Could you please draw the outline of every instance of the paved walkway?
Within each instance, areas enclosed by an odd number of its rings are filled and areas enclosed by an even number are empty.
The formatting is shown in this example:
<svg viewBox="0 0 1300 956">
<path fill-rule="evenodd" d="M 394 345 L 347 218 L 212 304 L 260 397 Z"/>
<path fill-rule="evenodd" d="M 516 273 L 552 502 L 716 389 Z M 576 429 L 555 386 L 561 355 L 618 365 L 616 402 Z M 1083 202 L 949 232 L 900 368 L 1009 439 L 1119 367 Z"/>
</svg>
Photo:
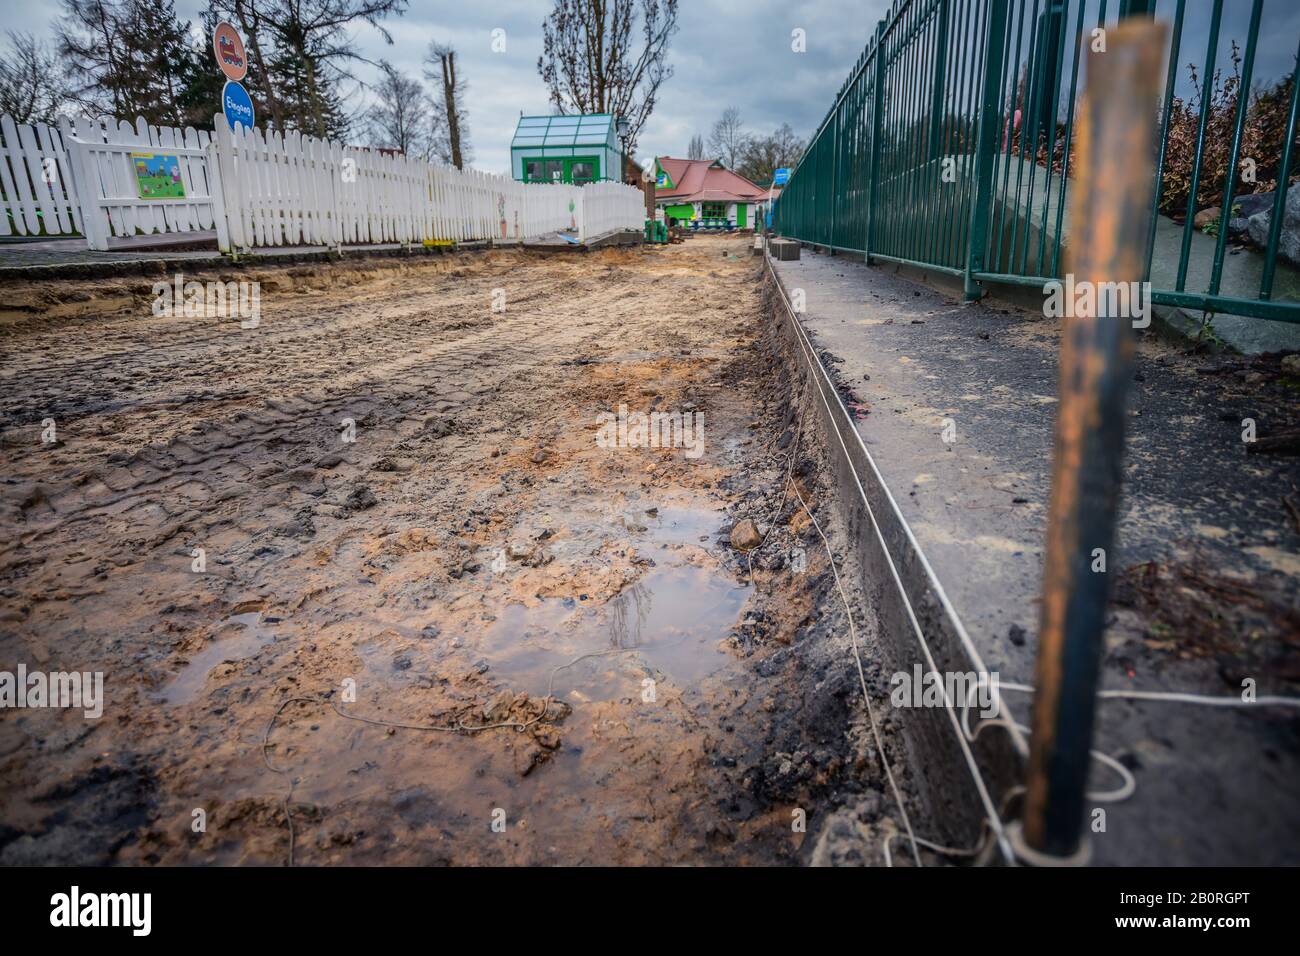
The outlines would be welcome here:
<svg viewBox="0 0 1300 956">
<path fill-rule="evenodd" d="M 56 265 L 113 263 L 154 260 L 162 258 L 175 259 L 209 258 L 218 255 L 215 232 L 188 233 L 183 237 L 175 237 L 177 241 L 159 241 L 161 237 L 135 237 L 113 240 L 111 249 L 107 251 L 90 250 L 83 238 L 67 238 L 30 241 L 0 241 L 0 269 Z"/>
<path fill-rule="evenodd" d="M 801 261 L 773 263 L 786 290 L 803 289 L 808 307 L 801 319 L 856 415 L 859 432 L 990 669 L 1007 681 L 1032 683 L 1057 389 L 1058 324 L 1035 315 L 966 304 L 878 268 L 804 249 Z M 1107 635 L 1104 686 L 1233 695 L 1245 675 L 1258 679 L 1261 693 L 1295 693 L 1299 672 L 1288 650 L 1282 622 L 1295 612 L 1300 530 L 1286 502 L 1299 506 L 1294 458 L 1247 454 L 1241 436 L 1243 417 L 1256 418 L 1260 436 L 1300 425 L 1277 361 L 1195 357 L 1152 338 L 1140 345 L 1130 416 L 1117 553 L 1111 555 L 1113 622 Z M 1095 841 L 1098 862 L 1180 864 L 1294 862 L 1300 849 L 1300 744 L 1278 716 L 1114 700 L 1101 707 L 1098 746 L 1136 770 L 1139 790 L 1132 800 L 1110 806 L 1110 834 Z M 945 418 L 956 424 L 956 444 L 941 440 Z M 1027 724 L 1029 700 L 1014 700 L 1015 717 Z M 1099 770 L 1092 786 L 1110 790 L 1116 782 Z M 1249 607 L 1269 609 L 1257 621 Z"/>
</svg>

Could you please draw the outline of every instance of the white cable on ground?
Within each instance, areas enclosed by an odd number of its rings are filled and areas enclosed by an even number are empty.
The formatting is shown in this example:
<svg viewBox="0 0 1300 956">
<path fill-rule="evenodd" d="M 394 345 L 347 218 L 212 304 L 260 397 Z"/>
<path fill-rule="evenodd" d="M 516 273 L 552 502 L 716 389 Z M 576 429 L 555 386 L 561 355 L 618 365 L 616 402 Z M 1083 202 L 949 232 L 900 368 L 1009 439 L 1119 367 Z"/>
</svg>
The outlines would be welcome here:
<svg viewBox="0 0 1300 956">
<path fill-rule="evenodd" d="M 752 552 L 762 549 L 768 541 L 784 509 L 789 490 L 793 488 L 802 508 L 821 537 L 827 551 L 828 560 L 848 619 L 853 648 L 863 695 L 874 740 L 896 804 L 899 809 L 911 846 L 914 858 L 919 866 L 923 866 L 917 848 L 918 843 L 926 842 L 915 837 L 907 812 L 883 746 L 875 720 L 858 648 L 852 611 L 842 586 L 829 543 L 816 519 L 812 514 L 793 479 L 793 471 L 803 431 L 804 415 L 800 407 L 802 397 L 795 406 L 796 430 L 788 457 L 785 480 L 782 484 L 782 495 L 776 508 L 769 516 L 766 528 L 759 543 L 746 554 L 749 565 L 751 586 L 753 582 Z M 891 864 L 886 846 L 887 864 Z"/>
<path fill-rule="evenodd" d="M 969 724 L 970 695 L 976 687 L 970 687 L 958 718 L 945 690 L 941 688 L 944 704 L 958 730 L 962 748 L 975 783 L 988 811 L 990 806 L 985 785 L 968 747 L 985 727 L 1000 726 L 1012 731 L 1012 737 L 1018 751 L 1025 757 L 1025 741 L 1031 730 L 1009 718 L 999 717 L 983 720 L 972 733 Z M 1233 697 L 1220 697 L 1179 692 L 1165 692 L 1130 690 L 1099 690 L 1096 697 L 1107 699 L 1125 699 L 1183 703 L 1220 707 L 1300 707 L 1300 698 L 1280 696 L 1265 696 L 1249 701 Z M 818 386 L 819 395 L 831 416 L 832 429 L 840 443 L 879 542 L 928 663 L 930 672 L 938 671 L 885 543 L 869 501 L 862 486 L 824 395 Z M 1127 799 L 1136 791 L 1136 781 L 1132 773 L 1117 760 L 1095 749 L 1089 749 L 1091 758 L 1112 769 L 1121 779 L 1121 785 L 1116 790 L 1088 793 L 1086 798 L 1098 802 L 1119 802 Z M 1038 853 L 1025 845 L 1018 825 L 1013 824 L 1014 830 L 1009 841 L 1015 857 L 1035 865 L 1084 865 L 1087 861 L 1086 843 L 1076 856 L 1064 860 Z M 770 255 L 765 251 L 764 259 L 796 332 L 796 338 L 811 368 L 821 368 L 796 319 L 789 301 L 771 263 Z M 858 651 L 852 616 L 827 539 L 795 486 L 795 492 L 826 547 L 841 599 L 848 614 L 855 655 Z M 919 845 L 950 856 L 977 856 L 984 841 L 969 849 L 943 847 L 915 836 L 908 823 L 907 833 L 915 857 Z M 973 659 L 978 662 L 979 658 L 946 596 L 939 590 L 940 600 Z M 984 823 L 1005 842 L 1008 835 L 1003 832 L 999 813 L 987 812 Z M 1027 685 L 997 681 L 994 693 L 1003 690 L 1033 693 L 1035 688 Z M 891 842 L 901 835 L 894 831 L 886 837 L 883 848 L 886 865 L 892 866 Z M 858 670 L 874 733 L 876 728 L 863 676 L 860 656 L 858 656 Z M 894 782 L 877 732 L 876 741 L 892 787 Z M 903 527 L 924 564 L 924 558 L 904 520 Z M 894 795 L 907 825 L 906 813 L 895 786 Z M 933 585 L 938 588 L 937 578 L 930 572 Z M 884 489 L 883 480 L 877 470 L 877 478 Z M 1001 710 L 1000 693 L 998 703 Z"/>
<path fill-rule="evenodd" d="M 834 413 L 821 387 L 817 385 L 817 392 L 832 424 L 832 429 L 850 466 L 850 470 L 879 545 L 930 671 L 938 673 L 938 669 L 883 535 L 874 511 L 858 476 L 842 436 L 834 423 Z M 990 794 L 961 727 L 957 711 L 942 684 L 940 691 L 960 749 L 984 808 L 986 819 L 993 830 L 1004 859 L 1010 862 L 1015 858 Z M 954 626 L 970 660 L 975 661 L 980 672 L 987 672 L 966 632 L 896 505 L 890 495 L 890 501 L 930 580 L 931 586 Z M 794 315 L 793 308 L 776 274 L 769 255 L 764 258 L 772 277 L 774 287 L 781 297 L 796 337 L 814 378 L 819 369 L 829 385 L 833 386 L 817 359 Z M 1022 739 L 1017 741 L 1017 749 L 1023 753 L 1026 749 Z M 877 470 L 876 477 L 884 489 L 884 482 Z M 862 451 L 875 467 L 863 444 Z"/>
<path fill-rule="evenodd" d="M 914 834 L 904 802 L 898 788 L 879 733 L 865 678 L 852 611 L 840 578 L 830 543 L 816 518 L 812 513 L 797 486 L 791 478 L 789 484 L 824 544 L 837 589 L 846 612 L 859 681 L 873 736 L 895 801 L 898 807 L 911 847 L 913 856 L 918 866 L 923 866 L 917 846 L 921 842 Z"/>
</svg>

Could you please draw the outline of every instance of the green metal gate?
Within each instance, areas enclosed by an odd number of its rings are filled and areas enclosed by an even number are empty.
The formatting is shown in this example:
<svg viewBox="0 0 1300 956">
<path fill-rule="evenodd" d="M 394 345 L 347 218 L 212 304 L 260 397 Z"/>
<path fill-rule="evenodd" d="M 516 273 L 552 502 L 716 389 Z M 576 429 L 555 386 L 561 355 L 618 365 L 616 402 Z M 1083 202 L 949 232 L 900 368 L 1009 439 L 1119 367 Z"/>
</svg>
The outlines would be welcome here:
<svg viewBox="0 0 1300 956">
<path fill-rule="evenodd" d="M 1155 15 L 1171 23 L 1165 89 L 1150 111 L 1159 131 L 1158 180 L 1148 244 L 1148 273 L 1154 303 L 1300 323 L 1300 269 L 1281 256 L 1288 187 L 1295 176 L 1300 50 L 1290 38 L 1281 81 L 1262 87 L 1255 73 L 1261 35 L 1296 25 L 1294 0 L 1234 0 L 1226 13 L 1220 0 L 963 0 L 898 0 L 880 23 L 774 206 L 775 231 L 811 244 L 949 273 L 963 280 L 968 297 L 977 297 L 986 282 L 1039 286 L 1062 275 L 1063 249 L 1068 253 L 1068 200 L 1073 127 L 1083 55 L 1122 16 Z M 1242 206 L 1268 214 L 1266 233 L 1245 250 L 1228 248 L 1229 232 L 1247 220 Z M 1217 221 L 1195 222 L 1214 200 L 1220 210 Z M 1272 195 L 1250 196 L 1272 178 Z M 1255 219 L 1248 234 L 1256 240 L 1265 219 Z M 1213 150 L 1219 170 L 1205 160 Z M 1260 156 L 1245 155 L 1247 141 Z"/>
</svg>

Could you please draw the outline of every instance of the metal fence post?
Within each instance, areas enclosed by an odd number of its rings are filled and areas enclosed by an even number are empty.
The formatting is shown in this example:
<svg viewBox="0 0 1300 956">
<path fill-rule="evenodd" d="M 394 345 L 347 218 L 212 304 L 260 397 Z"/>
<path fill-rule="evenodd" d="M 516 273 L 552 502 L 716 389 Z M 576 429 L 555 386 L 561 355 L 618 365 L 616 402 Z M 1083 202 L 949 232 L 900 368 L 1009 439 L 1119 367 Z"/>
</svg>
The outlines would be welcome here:
<svg viewBox="0 0 1300 956">
<path fill-rule="evenodd" d="M 971 221 L 964 281 L 965 298 L 979 299 L 981 290 L 974 274 L 984 270 L 998 141 L 1003 67 L 1003 48 L 1008 16 L 1008 0 L 990 0 L 983 70 L 983 87 L 980 102 L 976 152 L 976 191 L 971 213 Z"/>
<path fill-rule="evenodd" d="M 1139 16 L 1154 17 L 1156 0 L 1122 0 L 1118 14 L 1120 19 Z"/>
<path fill-rule="evenodd" d="M 931 123 L 927 153 L 931 162 L 938 161 L 944 117 L 944 97 L 946 90 L 946 79 L 948 36 L 948 0 L 941 0 L 936 10 L 938 21 L 938 34 L 935 46 L 935 59 L 931 100 Z"/>
<path fill-rule="evenodd" d="M 835 256 L 835 228 L 837 201 L 839 194 L 838 172 L 839 166 L 839 145 L 840 111 L 843 105 L 844 97 L 842 92 L 834 107 L 831 118 L 831 173 L 830 194 L 831 198 L 830 209 L 830 224 L 827 247 L 828 255 Z"/>
<path fill-rule="evenodd" d="M 875 69 L 871 131 L 871 149 L 867 227 L 864 245 L 864 262 L 870 265 L 872 244 L 876 219 L 877 197 L 877 188 L 879 177 L 879 165 L 881 153 L 881 136 L 885 71 L 883 43 L 886 22 L 883 18 L 877 25 L 874 45 Z"/>
</svg>

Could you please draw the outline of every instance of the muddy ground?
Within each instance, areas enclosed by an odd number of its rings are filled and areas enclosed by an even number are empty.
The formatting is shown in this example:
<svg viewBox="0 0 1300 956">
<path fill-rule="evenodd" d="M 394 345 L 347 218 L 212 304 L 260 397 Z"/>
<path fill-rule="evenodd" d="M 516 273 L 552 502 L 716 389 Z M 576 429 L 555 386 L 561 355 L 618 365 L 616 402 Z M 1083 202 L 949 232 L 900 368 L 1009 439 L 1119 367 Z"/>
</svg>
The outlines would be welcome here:
<svg viewBox="0 0 1300 956">
<path fill-rule="evenodd" d="M 824 554 L 802 510 L 782 492 L 788 468 L 835 534 L 815 441 L 798 432 L 791 382 L 761 321 L 760 270 L 744 239 L 698 238 L 677 246 L 541 258 L 511 251 L 257 270 L 223 277 L 261 281 L 261 325 L 242 330 L 237 319 L 154 317 L 150 279 L 10 285 L 0 289 L 0 437 L 0 669 L 103 671 L 106 703 L 101 719 L 54 709 L 0 709 L 0 863 L 193 864 L 450 864 L 807 862 L 830 811 L 849 804 L 862 821 L 890 814 Z M 705 449 L 599 447 L 597 417 L 623 404 L 631 411 L 698 412 Z M 748 556 L 730 545 L 731 526 L 748 516 L 770 535 Z"/>
</svg>

